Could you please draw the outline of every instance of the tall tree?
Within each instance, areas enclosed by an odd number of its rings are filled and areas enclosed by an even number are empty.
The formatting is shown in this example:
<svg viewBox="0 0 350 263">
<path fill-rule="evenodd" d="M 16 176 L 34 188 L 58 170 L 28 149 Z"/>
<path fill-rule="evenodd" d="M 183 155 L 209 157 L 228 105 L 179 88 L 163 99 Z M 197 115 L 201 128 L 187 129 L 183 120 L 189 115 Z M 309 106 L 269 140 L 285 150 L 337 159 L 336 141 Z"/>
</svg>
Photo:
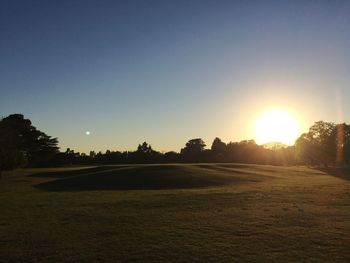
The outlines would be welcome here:
<svg viewBox="0 0 350 263">
<path fill-rule="evenodd" d="M 47 135 L 34 127 L 29 119 L 25 119 L 22 114 L 14 114 L 0 120 L 0 132 L 1 136 L 0 147 L 0 151 L 2 155 L 7 155 L 5 166 L 13 162 L 12 168 L 18 166 L 25 158 L 30 165 L 37 165 L 47 161 L 55 154 L 58 152 L 57 139 Z"/>
<path fill-rule="evenodd" d="M 201 158 L 204 151 L 206 145 L 205 145 L 204 141 L 200 138 L 195 138 L 197 139 L 192 139 L 188 141 L 183 149 L 181 149 L 181 153 L 183 156 L 185 161 L 192 161 L 197 162 L 201 161 Z"/>
<path fill-rule="evenodd" d="M 217 154 L 224 154 L 226 150 L 226 145 L 220 138 L 216 137 L 213 142 L 211 148 L 212 151 Z"/>
<path fill-rule="evenodd" d="M 336 136 L 337 136 L 336 125 L 331 122 L 318 121 L 310 127 L 309 132 L 301 135 L 297 140 L 295 145 L 298 157 L 302 162 L 304 162 L 315 165 L 316 164 L 322 164 L 327 167 L 330 164 L 334 164 L 336 161 L 336 147 L 337 143 Z"/>
<path fill-rule="evenodd" d="M 13 133 L 12 133 L 10 128 L 1 121 L 0 122 L 0 174 L 1 176 L 1 171 L 5 170 L 9 170 L 21 165 L 21 164 L 25 164 L 25 158 L 23 152 L 20 151 L 16 146 L 15 140 L 16 138 Z"/>
<path fill-rule="evenodd" d="M 343 123 L 341 124 L 337 124 L 336 127 L 336 162 L 338 165 L 342 165 L 349 164 L 350 162 L 350 125 L 345 124 L 347 123 Z"/>
<path fill-rule="evenodd" d="M 225 160 L 225 156 L 227 151 L 227 147 L 225 143 L 221 141 L 221 139 L 217 137 L 216 137 L 213 142 L 211 147 L 211 151 L 213 160 L 212 161 L 218 162 L 223 161 Z"/>
<path fill-rule="evenodd" d="M 152 151 L 152 148 L 150 144 L 149 146 L 147 142 L 143 142 L 143 143 L 138 145 L 137 152 L 145 154 L 150 153 L 152 153 L 153 149 Z"/>
</svg>

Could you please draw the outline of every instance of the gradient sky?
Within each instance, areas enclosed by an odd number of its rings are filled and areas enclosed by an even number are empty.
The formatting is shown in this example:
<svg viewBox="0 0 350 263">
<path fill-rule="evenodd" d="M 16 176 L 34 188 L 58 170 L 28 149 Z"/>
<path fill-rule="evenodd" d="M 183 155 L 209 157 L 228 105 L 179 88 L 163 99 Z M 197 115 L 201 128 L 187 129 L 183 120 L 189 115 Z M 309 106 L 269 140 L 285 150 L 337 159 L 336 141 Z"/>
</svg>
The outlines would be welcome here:
<svg viewBox="0 0 350 263">
<path fill-rule="evenodd" d="M 216 136 L 227 142 L 254 138 L 253 125 L 258 114 L 268 107 L 281 108 L 296 116 L 304 132 L 317 120 L 340 122 L 350 121 L 350 1 L 186 1 L 97 1 L 81 0 L 33 1 L 0 0 L 0 115 L 6 116 L 12 113 L 23 113 L 36 127 L 50 135 L 59 138 L 61 149 L 71 148 L 77 151 L 134 150 L 140 142 L 146 141 L 159 151 L 180 150 L 188 139 L 202 137 L 209 147 Z M 91 132 L 90 136 L 84 135 L 87 130 Z"/>
</svg>

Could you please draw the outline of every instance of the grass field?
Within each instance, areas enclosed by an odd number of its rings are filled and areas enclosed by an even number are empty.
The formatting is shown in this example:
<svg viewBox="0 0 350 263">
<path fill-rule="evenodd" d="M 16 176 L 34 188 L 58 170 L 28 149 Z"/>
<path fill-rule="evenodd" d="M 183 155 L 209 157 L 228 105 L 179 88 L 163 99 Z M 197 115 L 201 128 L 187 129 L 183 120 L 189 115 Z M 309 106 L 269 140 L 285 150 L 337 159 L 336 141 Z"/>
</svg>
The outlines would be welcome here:
<svg viewBox="0 0 350 263">
<path fill-rule="evenodd" d="M 46 169 L 25 169 L 5 173 L 0 183 L 0 262 L 50 262 L 54 261 L 83 262 L 105 261 L 118 262 L 308 262 L 350 262 L 350 173 L 330 170 L 325 171 L 299 167 L 281 167 L 235 164 L 177 164 L 171 165 L 136 165 Z"/>
</svg>

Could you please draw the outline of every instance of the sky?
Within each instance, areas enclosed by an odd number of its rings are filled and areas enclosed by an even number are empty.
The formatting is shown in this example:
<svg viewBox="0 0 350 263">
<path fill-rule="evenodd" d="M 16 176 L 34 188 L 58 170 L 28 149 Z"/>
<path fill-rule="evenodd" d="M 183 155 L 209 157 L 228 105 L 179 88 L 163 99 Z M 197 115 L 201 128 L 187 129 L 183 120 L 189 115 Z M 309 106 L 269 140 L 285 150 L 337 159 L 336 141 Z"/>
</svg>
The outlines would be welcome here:
<svg viewBox="0 0 350 263">
<path fill-rule="evenodd" d="M 209 147 L 216 136 L 226 142 L 254 139 L 254 124 L 258 116 L 268 108 L 283 109 L 295 117 L 300 125 L 300 132 L 306 131 L 315 121 L 350 122 L 350 108 L 347 103 L 350 99 L 350 1 L 236 1 L 212 0 L 163 1 L 53 0 L 32 1 L 0 0 L 0 116 L 6 116 L 13 113 L 21 113 L 32 121 L 34 126 L 59 140 L 59 145 L 63 151 L 68 147 L 81 152 L 113 150 L 135 150 L 138 144 L 146 141 L 159 151 L 180 150 L 190 138 L 202 138 Z"/>
</svg>

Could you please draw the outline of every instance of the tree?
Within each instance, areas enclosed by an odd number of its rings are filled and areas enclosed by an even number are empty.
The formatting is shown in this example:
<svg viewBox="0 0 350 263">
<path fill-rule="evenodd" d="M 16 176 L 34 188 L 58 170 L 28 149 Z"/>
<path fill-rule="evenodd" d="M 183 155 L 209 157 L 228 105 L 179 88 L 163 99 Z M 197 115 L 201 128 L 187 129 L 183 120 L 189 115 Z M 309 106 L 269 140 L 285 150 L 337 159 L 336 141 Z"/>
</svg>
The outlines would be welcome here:
<svg viewBox="0 0 350 263">
<path fill-rule="evenodd" d="M 151 145 L 150 145 L 146 142 L 141 143 L 143 144 L 139 144 L 137 150 L 134 152 L 129 152 L 128 157 L 128 162 L 135 163 L 153 163 L 160 162 L 162 157 L 160 153 L 152 149 Z"/>
<path fill-rule="evenodd" d="M 347 123 L 343 123 L 341 124 L 337 124 L 336 127 L 336 162 L 338 165 L 342 165 L 349 164 L 350 162 L 350 125 L 345 124 Z"/>
<path fill-rule="evenodd" d="M 211 148 L 211 150 L 215 153 L 219 154 L 220 152 L 221 154 L 225 153 L 226 149 L 226 144 L 223 142 L 222 142 L 220 138 L 216 137 L 213 142 Z"/>
<path fill-rule="evenodd" d="M 24 153 L 19 150 L 15 147 L 15 137 L 11 132 L 11 131 L 7 125 L 5 125 L 1 120 L 0 122 L 0 179 L 1 177 L 1 171 L 8 170 L 10 170 L 14 168 L 25 164 L 26 163 Z"/>
<path fill-rule="evenodd" d="M 204 142 L 201 138 L 195 138 L 197 139 L 192 139 L 188 141 L 183 149 L 181 149 L 181 153 L 186 161 L 192 161 L 197 162 L 201 161 L 202 154 L 204 151 L 205 146 L 206 146 Z"/>
<path fill-rule="evenodd" d="M 331 122 L 318 121 L 314 125 L 310 127 L 309 132 L 301 135 L 297 140 L 295 144 L 296 148 L 296 151 L 299 161 L 314 165 L 319 164 L 323 164 L 326 168 L 330 163 L 335 164 L 336 158 L 337 138 L 336 140 L 337 132 L 336 125 Z"/>
<path fill-rule="evenodd" d="M 95 151 L 90 151 L 89 156 L 91 157 L 89 158 L 93 158 L 92 159 L 96 157 L 96 155 Z"/>
<path fill-rule="evenodd" d="M 142 142 L 144 143 L 138 145 L 137 152 L 139 153 L 148 154 L 146 153 L 151 153 L 153 151 L 151 145 L 149 145 L 145 142 Z"/>
<path fill-rule="evenodd" d="M 36 165 L 44 163 L 49 160 L 52 156 L 58 152 L 57 144 L 58 144 L 57 138 L 52 138 L 34 127 L 29 119 L 24 119 L 23 114 L 14 114 L 0 120 L 0 149 L 1 169 L 12 169 L 21 165 L 25 164 L 27 159 L 29 165 Z"/>
<path fill-rule="evenodd" d="M 211 152 L 213 157 L 213 161 L 217 162 L 218 161 L 222 161 L 225 159 L 226 151 L 226 144 L 223 142 L 222 142 L 220 138 L 216 137 L 213 142 L 211 148 Z"/>
<path fill-rule="evenodd" d="M 176 152 L 172 151 L 170 151 L 163 154 L 163 161 L 166 162 L 172 163 L 177 162 L 179 162 L 180 158 L 180 154 Z"/>
</svg>

